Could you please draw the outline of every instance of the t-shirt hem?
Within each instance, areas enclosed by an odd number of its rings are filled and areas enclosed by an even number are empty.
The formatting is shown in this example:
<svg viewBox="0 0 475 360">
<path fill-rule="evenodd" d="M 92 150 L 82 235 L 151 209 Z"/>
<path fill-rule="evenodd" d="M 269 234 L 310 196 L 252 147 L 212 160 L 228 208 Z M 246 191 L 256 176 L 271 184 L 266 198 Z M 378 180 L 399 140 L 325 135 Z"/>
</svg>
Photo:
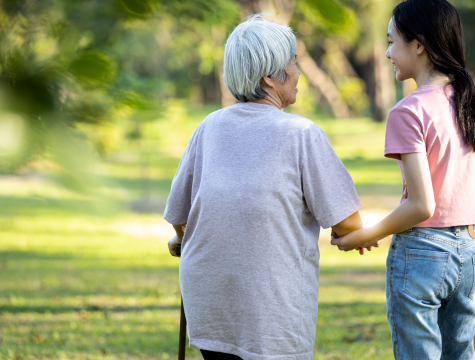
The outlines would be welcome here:
<svg viewBox="0 0 475 360">
<path fill-rule="evenodd" d="M 357 211 L 362 207 L 361 201 L 358 199 L 357 201 L 353 201 L 351 205 L 346 208 L 345 211 L 343 211 L 338 214 L 333 216 L 329 219 L 323 223 L 320 224 L 324 230 L 325 229 L 334 226 L 344 220 Z"/>
<path fill-rule="evenodd" d="M 190 338 L 189 342 L 189 346 L 195 348 L 206 350 L 226 353 L 235 355 L 240 357 L 244 360 L 269 360 L 273 359 L 286 360 L 311 360 L 313 357 L 313 348 L 310 352 L 292 355 L 266 355 L 258 354 L 251 352 L 245 350 L 238 346 L 217 341 L 208 340 L 204 339 L 194 339 Z"/>
<path fill-rule="evenodd" d="M 385 157 L 394 159 L 401 160 L 400 154 L 415 153 L 426 153 L 426 149 L 404 148 L 389 148 L 385 149 L 384 154 Z"/>
<path fill-rule="evenodd" d="M 175 217 L 168 214 L 165 214 L 164 216 L 164 220 L 173 225 L 180 225 L 186 223 L 187 223 L 187 217 Z"/>
</svg>

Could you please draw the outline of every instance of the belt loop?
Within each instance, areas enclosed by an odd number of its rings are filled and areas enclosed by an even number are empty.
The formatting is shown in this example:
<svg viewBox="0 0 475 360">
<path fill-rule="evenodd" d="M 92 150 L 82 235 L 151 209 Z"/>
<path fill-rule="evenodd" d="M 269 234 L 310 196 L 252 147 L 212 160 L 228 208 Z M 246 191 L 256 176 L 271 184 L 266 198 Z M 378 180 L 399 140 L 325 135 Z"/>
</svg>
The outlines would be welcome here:
<svg viewBox="0 0 475 360">
<path fill-rule="evenodd" d="M 470 235 L 472 239 L 475 239 L 475 234 L 474 225 L 469 225 L 468 228 L 469 235 Z"/>
<path fill-rule="evenodd" d="M 458 226 L 455 227 L 456 231 L 456 237 L 459 238 L 460 236 L 460 227 Z"/>
</svg>

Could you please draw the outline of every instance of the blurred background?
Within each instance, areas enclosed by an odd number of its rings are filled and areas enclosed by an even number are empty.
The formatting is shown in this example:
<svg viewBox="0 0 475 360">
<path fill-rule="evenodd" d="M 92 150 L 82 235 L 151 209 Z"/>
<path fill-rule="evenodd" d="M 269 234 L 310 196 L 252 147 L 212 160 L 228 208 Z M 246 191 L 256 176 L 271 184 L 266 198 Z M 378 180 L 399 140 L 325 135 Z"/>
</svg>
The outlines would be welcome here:
<svg viewBox="0 0 475 360">
<path fill-rule="evenodd" d="M 223 44 L 234 27 L 251 14 L 265 11 L 269 20 L 290 25 L 298 35 L 298 63 L 301 73 L 297 103 L 284 110 L 308 117 L 327 132 L 333 146 L 352 175 L 363 204 L 362 214 L 365 225 L 372 225 L 398 205 L 402 186 L 397 162 L 383 158 L 385 117 L 395 103 L 416 89 L 415 82 L 396 83 L 391 63 L 385 56 L 387 26 L 396 0 L 101 0 L 0 0 L 0 359 L 168 359 L 177 357 L 180 302 L 177 259 L 169 257 L 166 243 L 175 233 L 163 219 L 163 212 L 173 176 L 191 133 L 210 112 L 235 103 L 222 81 Z M 329 233 L 322 232 L 320 308 L 314 359 L 393 359 L 385 311 L 384 284 L 386 247 L 361 257 L 354 253 L 341 253 L 329 246 Z M 475 72 L 475 21 L 475 0 L 452 0 L 464 21 L 467 50 L 467 71 Z M 199 359 L 198 351 L 188 349 L 188 358 Z"/>
</svg>

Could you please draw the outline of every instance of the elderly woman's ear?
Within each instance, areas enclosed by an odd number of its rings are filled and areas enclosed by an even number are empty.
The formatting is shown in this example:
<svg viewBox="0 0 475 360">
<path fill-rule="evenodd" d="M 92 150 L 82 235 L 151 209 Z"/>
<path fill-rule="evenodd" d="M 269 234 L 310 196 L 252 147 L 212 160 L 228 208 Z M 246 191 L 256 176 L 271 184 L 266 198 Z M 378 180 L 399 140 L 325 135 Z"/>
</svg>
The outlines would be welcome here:
<svg viewBox="0 0 475 360">
<path fill-rule="evenodd" d="M 263 76 L 260 82 L 261 87 L 265 90 L 267 88 L 274 88 L 275 86 L 275 80 L 268 76 Z"/>
</svg>

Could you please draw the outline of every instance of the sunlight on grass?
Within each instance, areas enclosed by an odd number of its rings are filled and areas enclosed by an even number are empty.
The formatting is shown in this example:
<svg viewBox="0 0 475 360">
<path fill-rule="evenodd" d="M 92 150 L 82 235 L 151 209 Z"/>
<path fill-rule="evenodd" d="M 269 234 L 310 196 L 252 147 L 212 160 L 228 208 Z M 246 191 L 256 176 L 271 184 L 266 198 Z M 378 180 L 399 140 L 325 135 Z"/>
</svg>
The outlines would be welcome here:
<svg viewBox="0 0 475 360">
<path fill-rule="evenodd" d="M 106 357 L 111 359 L 156 357 L 164 359 L 160 354 L 176 357 L 180 296 L 178 278 L 178 260 L 169 256 L 166 247 L 167 237 L 139 237 L 121 233 L 116 226 L 121 220 L 148 226 L 154 217 L 129 214 L 120 219 L 100 221 L 80 216 L 76 219 L 62 218 L 59 235 L 51 225 L 54 221 L 45 217 L 36 219 L 28 227 L 21 221 L 10 224 L 10 231 L 2 233 L 0 249 L 0 267 L 4 276 L 0 282 L 0 329 L 5 346 L 0 348 L 0 358 L 8 358 L 12 353 L 18 358 L 33 356 L 37 358 L 97 359 Z M 360 256 L 354 252 L 343 253 L 332 247 L 323 245 L 321 255 L 320 318 L 318 327 L 315 359 L 324 359 L 323 354 L 336 352 L 361 356 L 365 347 L 358 345 L 361 340 L 379 349 L 375 354 L 384 355 L 383 349 L 390 345 L 384 312 L 384 261 L 386 249 L 379 249 L 368 255 Z M 362 329 L 365 339 L 359 339 L 358 329 Z"/>
</svg>

